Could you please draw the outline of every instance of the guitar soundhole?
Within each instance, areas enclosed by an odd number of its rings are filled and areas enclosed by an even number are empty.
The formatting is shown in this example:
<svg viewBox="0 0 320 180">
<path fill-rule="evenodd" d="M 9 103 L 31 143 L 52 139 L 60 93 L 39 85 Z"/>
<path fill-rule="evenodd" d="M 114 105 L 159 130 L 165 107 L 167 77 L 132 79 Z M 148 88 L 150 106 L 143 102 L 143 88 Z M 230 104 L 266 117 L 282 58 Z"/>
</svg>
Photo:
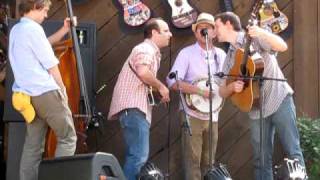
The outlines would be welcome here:
<svg viewBox="0 0 320 180">
<path fill-rule="evenodd" d="M 175 3 L 175 5 L 179 7 L 182 6 L 182 1 L 180 0 L 176 0 Z"/>
<path fill-rule="evenodd" d="M 280 13 L 277 11 L 276 10 L 273 14 L 273 16 L 277 18 L 280 17 Z"/>
</svg>

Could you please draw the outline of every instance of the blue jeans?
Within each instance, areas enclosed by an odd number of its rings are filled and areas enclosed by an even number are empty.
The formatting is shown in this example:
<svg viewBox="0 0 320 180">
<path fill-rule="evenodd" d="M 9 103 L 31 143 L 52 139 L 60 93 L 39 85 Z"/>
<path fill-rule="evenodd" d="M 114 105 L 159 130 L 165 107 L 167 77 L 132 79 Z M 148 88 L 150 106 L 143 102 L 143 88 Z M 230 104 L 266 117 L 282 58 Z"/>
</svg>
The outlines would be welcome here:
<svg viewBox="0 0 320 180">
<path fill-rule="evenodd" d="M 253 147 L 255 176 L 256 180 L 273 180 L 272 165 L 272 158 L 274 142 L 274 135 L 276 130 L 279 137 L 284 150 L 288 157 L 289 158 L 297 158 L 302 166 L 306 166 L 305 165 L 300 145 L 299 135 L 296 123 L 296 117 L 295 108 L 292 96 L 288 95 L 283 101 L 279 108 L 276 112 L 269 116 L 264 119 L 265 129 L 265 135 L 264 144 L 262 147 L 264 151 L 264 164 L 260 168 L 260 154 L 259 150 L 260 144 L 260 120 L 251 120 L 251 142 Z"/>
<path fill-rule="evenodd" d="M 123 135 L 125 140 L 126 148 L 126 154 L 124 168 L 124 173 L 127 179 L 128 180 L 136 180 L 142 166 L 144 165 L 148 158 L 149 150 L 149 143 L 150 125 L 146 119 L 145 114 L 139 110 L 135 108 L 130 108 L 132 109 L 127 109 L 123 111 L 120 115 L 120 123 L 123 130 Z"/>
</svg>

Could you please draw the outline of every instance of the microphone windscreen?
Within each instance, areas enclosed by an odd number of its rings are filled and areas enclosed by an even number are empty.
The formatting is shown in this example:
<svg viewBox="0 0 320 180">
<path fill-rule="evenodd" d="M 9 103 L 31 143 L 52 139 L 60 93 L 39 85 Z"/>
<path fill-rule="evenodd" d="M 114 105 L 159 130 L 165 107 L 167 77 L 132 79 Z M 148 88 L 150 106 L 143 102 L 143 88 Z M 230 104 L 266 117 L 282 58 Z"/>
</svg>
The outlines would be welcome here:
<svg viewBox="0 0 320 180">
<path fill-rule="evenodd" d="M 208 29 L 206 27 L 204 30 L 203 28 L 200 32 L 202 36 L 204 36 L 208 35 Z"/>
</svg>

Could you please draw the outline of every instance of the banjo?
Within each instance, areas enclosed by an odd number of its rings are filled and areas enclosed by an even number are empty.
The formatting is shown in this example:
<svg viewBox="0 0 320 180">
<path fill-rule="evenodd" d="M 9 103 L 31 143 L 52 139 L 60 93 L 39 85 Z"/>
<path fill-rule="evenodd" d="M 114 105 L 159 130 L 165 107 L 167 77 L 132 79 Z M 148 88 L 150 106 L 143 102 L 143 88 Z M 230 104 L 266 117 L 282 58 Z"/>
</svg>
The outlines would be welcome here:
<svg viewBox="0 0 320 180">
<path fill-rule="evenodd" d="M 185 97 L 186 103 L 189 108 L 198 112 L 206 114 L 209 114 L 209 99 L 197 94 L 186 94 Z M 212 96 L 212 112 L 215 113 L 220 111 L 223 105 L 224 100 L 223 99 L 219 94 L 219 87 L 214 81 L 212 84 L 213 93 L 212 91 L 213 98 Z M 192 84 L 202 89 L 208 89 L 208 82 L 207 84 L 208 79 L 206 78 L 202 78 L 193 82 Z"/>
</svg>

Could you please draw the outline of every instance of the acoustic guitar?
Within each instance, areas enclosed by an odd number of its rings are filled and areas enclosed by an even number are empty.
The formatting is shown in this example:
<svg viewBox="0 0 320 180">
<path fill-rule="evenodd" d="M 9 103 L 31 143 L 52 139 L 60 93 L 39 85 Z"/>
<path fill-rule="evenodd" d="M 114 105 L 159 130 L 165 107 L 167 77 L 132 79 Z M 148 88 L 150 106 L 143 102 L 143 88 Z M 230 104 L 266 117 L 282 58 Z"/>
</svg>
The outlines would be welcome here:
<svg viewBox="0 0 320 180">
<path fill-rule="evenodd" d="M 288 19 L 286 15 L 282 12 L 279 9 L 274 1 L 275 0 L 264 0 L 262 5 L 260 9 L 259 8 L 260 23 L 260 27 L 269 31 L 277 34 L 285 30 L 288 26 Z"/>
<path fill-rule="evenodd" d="M 196 21 L 198 14 L 198 12 L 191 6 L 190 5 L 187 0 L 167 0 L 172 10 L 172 15 L 171 20 L 173 25 L 178 28 L 186 28 L 190 26 Z"/>
<path fill-rule="evenodd" d="M 119 0 L 119 1 L 123 8 L 124 16 L 124 20 L 127 25 L 132 26 L 139 26 L 146 22 L 151 16 L 151 12 L 149 8 L 139 0 Z"/>
<path fill-rule="evenodd" d="M 257 55 L 253 56 L 250 51 L 251 42 L 252 40 L 250 36 L 246 33 L 245 49 L 236 49 L 235 62 L 233 66 L 229 72 L 230 75 L 240 77 L 237 79 L 227 79 L 227 85 L 237 80 L 243 80 L 245 83 L 243 91 L 239 93 L 233 93 L 231 96 L 231 100 L 234 105 L 238 107 L 241 111 L 245 112 L 249 112 L 253 105 L 258 106 L 259 104 L 259 87 L 258 82 L 248 78 L 242 78 L 245 77 L 251 77 L 255 76 L 262 75 L 264 68 L 264 63 L 261 56 Z M 254 6 L 251 15 L 249 19 L 249 25 L 253 25 L 253 24 L 257 19 L 258 12 L 263 2 L 261 1 L 257 1 Z"/>
</svg>

